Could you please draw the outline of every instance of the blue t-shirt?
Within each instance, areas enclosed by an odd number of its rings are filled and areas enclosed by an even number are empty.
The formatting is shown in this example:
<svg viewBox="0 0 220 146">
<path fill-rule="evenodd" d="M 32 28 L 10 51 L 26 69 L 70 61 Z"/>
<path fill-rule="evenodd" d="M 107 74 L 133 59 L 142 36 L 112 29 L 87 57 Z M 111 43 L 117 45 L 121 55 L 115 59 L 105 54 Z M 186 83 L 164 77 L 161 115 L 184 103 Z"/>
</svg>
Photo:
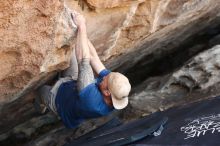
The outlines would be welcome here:
<svg viewBox="0 0 220 146">
<path fill-rule="evenodd" d="M 105 69 L 100 72 L 98 77 L 95 82 L 89 85 L 83 89 L 78 94 L 77 87 L 77 81 L 72 80 L 64 83 L 60 85 L 60 86 L 57 93 L 55 102 L 57 109 L 57 111 L 62 120 L 64 124 L 67 128 L 73 128 L 77 126 L 84 120 L 90 118 L 94 118 L 106 115 L 110 113 L 113 109 L 113 107 L 109 107 L 105 102 L 102 94 L 98 86 L 101 81 L 102 81 L 103 77 L 109 74 L 110 72 L 111 71 Z"/>
</svg>

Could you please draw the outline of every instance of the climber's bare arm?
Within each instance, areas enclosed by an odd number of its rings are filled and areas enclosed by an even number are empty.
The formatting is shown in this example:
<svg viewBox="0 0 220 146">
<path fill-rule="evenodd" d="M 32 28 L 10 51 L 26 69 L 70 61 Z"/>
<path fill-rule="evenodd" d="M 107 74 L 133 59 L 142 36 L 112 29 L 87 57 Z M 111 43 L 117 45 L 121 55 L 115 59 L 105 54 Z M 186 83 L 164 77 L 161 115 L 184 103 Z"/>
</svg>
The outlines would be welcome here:
<svg viewBox="0 0 220 146">
<path fill-rule="evenodd" d="M 74 13 L 72 13 L 74 22 L 78 28 L 77 35 L 77 40 L 75 49 L 77 58 L 79 71 L 77 83 L 77 88 L 79 92 L 90 84 L 93 83 L 94 79 L 94 76 L 92 68 L 90 62 L 90 50 L 88 44 L 86 27 L 85 18 L 80 14 L 76 12 Z"/>
<path fill-rule="evenodd" d="M 77 36 L 76 50 L 74 51 L 76 51 L 76 55 L 78 63 L 81 62 L 82 59 L 90 59 L 90 51 L 87 40 L 87 33 L 85 19 L 81 14 L 77 13 L 72 13 L 72 17 L 74 22 L 77 26 L 78 27 Z"/>
<path fill-rule="evenodd" d="M 76 24 L 78 28 L 77 37 L 76 50 L 76 54 L 78 62 L 78 63 L 83 59 L 81 58 L 86 58 L 90 59 L 90 62 L 91 66 L 96 74 L 99 74 L 105 67 L 101 61 L 96 51 L 96 50 L 92 44 L 88 39 L 86 30 L 85 19 L 82 15 L 76 12 L 73 12 L 72 14 L 74 18 L 73 20 L 75 24 Z"/>
<path fill-rule="evenodd" d="M 95 48 L 92 43 L 91 43 L 89 39 L 88 40 L 88 44 L 90 51 L 90 62 L 92 67 L 96 74 L 99 74 L 104 68 L 105 70 L 105 67 L 103 63 L 101 61 L 97 53 Z"/>
</svg>

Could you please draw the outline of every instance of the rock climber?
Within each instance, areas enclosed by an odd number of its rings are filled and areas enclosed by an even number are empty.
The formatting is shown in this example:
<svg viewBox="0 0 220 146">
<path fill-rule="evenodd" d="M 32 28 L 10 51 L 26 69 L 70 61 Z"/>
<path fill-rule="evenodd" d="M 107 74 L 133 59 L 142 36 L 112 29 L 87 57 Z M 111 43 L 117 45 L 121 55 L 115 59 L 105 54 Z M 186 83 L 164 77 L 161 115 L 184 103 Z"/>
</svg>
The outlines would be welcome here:
<svg viewBox="0 0 220 146">
<path fill-rule="evenodd" d="M 71 14 L 73 22 L 77 25 L 77 36 L 75 46 L 72 51 L 70 63 L 70 67 L 61 73 L 61 78 L 52 86 L 47 85 L 43 85 L 39 90 L 40 98 L 46 107 L 60 117 L 62 121 L 67 128 L 73 128 L 77 127 L 80 123 L 86 119 L 99 117 L 107 115 L 115 109 L 122 109 L 126 107 L 128 103 L 128 96 L 131 89 L 131 86 L 127 77 L 117 72 L 112 72 L 106 69 L 97 54 L 96 50 L 92 44 L 87 37 L 86 22 L 85 18 L 80 14 L 76 12 L 72 12 Z M 94 78 L 94 74 L 98 74 L 98 78 Z"/>
</svg>

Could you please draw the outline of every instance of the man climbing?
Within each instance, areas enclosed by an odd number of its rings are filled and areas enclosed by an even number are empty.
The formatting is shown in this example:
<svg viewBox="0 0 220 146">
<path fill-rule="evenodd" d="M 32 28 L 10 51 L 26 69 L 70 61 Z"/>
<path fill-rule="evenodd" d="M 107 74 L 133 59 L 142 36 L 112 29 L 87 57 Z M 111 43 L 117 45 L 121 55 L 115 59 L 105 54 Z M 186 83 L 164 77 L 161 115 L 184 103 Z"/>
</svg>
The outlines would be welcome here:
<svg viewBox="0 0 220 146">
<path fill-rule="evenodd" d="M 72 52 L 71 56 L 70 67 L 66 70 L 62 72 L 62 77 L 57 81 L 53 87 L 46 85 L 42 86 L 39 90 L 40 96 L 43 102 L 47 107 L 61 118 L 65 126 L 69 128 L 73 128 L 80 124 L 84 119 L 94 118 L 107 115 L 114 109 L 122 109 L 126 107 L 128 103 L 128 97 L 131 87 L 131 86 L 127 78 L 123 75 L 117 72 L 111 72 L 105 68 L 103 64 L 100 60 L 94 47 L 87 37 L 87 33 L 86 28 L 85 19 L 80 13 L 73 12 L 71 16 L 78 29 L 77 34 L 77 38 L 75 48 Z M 94 77 L 93 70 L 98 76 L 95 80 Z"/>
</svg>

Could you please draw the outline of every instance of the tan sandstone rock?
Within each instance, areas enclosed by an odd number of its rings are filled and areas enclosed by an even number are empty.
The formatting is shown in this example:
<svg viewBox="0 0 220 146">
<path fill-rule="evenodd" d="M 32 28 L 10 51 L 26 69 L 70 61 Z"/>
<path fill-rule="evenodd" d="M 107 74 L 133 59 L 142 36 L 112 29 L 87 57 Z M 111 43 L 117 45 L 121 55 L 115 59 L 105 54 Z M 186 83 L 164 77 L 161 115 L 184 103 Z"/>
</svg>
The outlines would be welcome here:
<svg viewBox="0 0 220 146">
<path fill-rule="evenodd" d="M 119 7 L 128 6 L 134 2 L 135 1 L 139 1 L 137 0 L 107 0 L 103 1 L 97 0 L 87 0 L 88 4 L 95 8 L 110 8 Z"/>
<path fill-rule="evenodd" d="M 0 63 L 1 64 L 0 69 L 1 70 L 0 77 L 0 103 L 8 102 L 15 99 L 16 94 L 20 92 L 33 81 L 40 80 L 42 72 L 51 72 L 55 70 L 63 69 L 68 66 L 68 57 L 70 50 L 70 40 L 74 35 L 74 29 L 71 24 L 71 21 L 69 17 L 69 10 L 64 5 L 64 1 L 51 0 L 47 1 L 43 0 L 29 1 L 22 1 L 9 0 L 7 1 L 0 1 Z"/>
<path fill-rule="evenodd" d="M 52 0 L 48 1 L 40 0 L 27 2 L 25 1 L 16 1 L 10 0 L 1 2 L 0 11 L 1 20 L 0 29 L 1 33 L 0 41 L 1 45 L 0 52 L 2 66 L 0 76 L 0 102 L 8 102 L 15 99 L 29 87 L 34 87 L 33 82 L 41 79 L 42 73 L 46 73 L 59 70 L 64 69 L 68 66 L 69 55 L 71 39 L 73 38 L 74 33 L 69 15 L 70 9 L 79 11 L 86 17 L 89 37 L 94 44 L 102 60 L 106 60 L 124 54 L 133 50 L 137 50 L 142 43 L 146 41 L 146 38 L 151 38 L 151 35 L 165 27 L 174 25 L 178 26 L 179 23 L 186 22 L 191 19 L 204 14 L 202 12 L 212 8 L 216 4 L 210 0 L 185 0 L 181 1 L 175 0 L 160 0 L 145 1 L 141 0 L 107 1 L 88 0 L 87 2 L 97 9 L 91 10 L 88 6 L 83 12 L 76 1 L 69 0 L 61 1 Z"/>
<path fill-rule="evenodd" d="M 197 18 L 201 16 L 206 12 L 218 5 L 218 1 L 206 0 L 142 0 L 125 0 L 121 1 L 115 0 L 110 1 L 110 0 L 103 1 L 95 0 L 86 0 L 89 6 L 83 10 L 79 9 L 77 2 L 70 0 L 66 0 L 67 5 L 73 9 L 76 9 L 84 15 L 86 16 L 89 36 L 92 41 L 97 49 L 102 60 L 107 60 L 126 53 L 136 49 L 147 38 L 156 32 L 161 30 L 167 26 L 177 26 L 182 23 L 186 23 L 193 19 Z M 90 5 L 95 9 L 89 9 Z"/>
</svg>

